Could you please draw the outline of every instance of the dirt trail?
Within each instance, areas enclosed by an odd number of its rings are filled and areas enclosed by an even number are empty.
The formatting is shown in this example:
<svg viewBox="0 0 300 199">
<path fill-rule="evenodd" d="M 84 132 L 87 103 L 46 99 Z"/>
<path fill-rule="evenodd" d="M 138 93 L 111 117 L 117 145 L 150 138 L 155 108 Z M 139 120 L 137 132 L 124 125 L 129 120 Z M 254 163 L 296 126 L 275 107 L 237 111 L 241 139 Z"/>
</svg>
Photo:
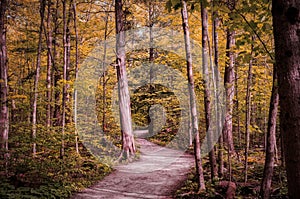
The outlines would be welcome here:
<svg viewBox="0 0 300 199">
<path fill-rule="evenodd" d="M 140 131 L 135 131 L 135 135 L 138 137 L 136 140 L 140 147 L 141 155 L 139 160 L 135 162 L 115 167 L 116 170 L 101 181 L 93 186 L 84 190 L 81 192 L 73 196 L 72 199 L 88 199 L 97 198 L 114 199 L 147 198 L 172 198 L 172 194 L 177 190 L 186 179 L 187 175 L 194 163 L 193 156 L 179 151 L 165 148 L 149 142 L 143 138 L 147 133 L 147 131 Z"/>
</svg>

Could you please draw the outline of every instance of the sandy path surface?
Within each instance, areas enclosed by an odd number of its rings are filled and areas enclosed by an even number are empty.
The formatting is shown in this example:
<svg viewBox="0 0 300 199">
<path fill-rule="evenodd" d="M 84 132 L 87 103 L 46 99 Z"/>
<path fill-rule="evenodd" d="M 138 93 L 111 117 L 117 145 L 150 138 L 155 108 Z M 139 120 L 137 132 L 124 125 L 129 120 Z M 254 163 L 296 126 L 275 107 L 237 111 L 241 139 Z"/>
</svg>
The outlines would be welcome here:
<svg viewBox="0 0 300 199">
<path fill-rule="evenodd" d="M 186 179 L 187 175 L 194 163 L 194 159 L 193 156 L 179 151 L 165 148 L 149 142 L 143 138 L 148 131 L 134 131 L 137 137 L 136 141 L 140 147 L 141 155 L 139 160 L 125 165 L 116 166 L 115 171 L 93 186 L 82 191 L 73 196 L 72 199 L 89 199 L 95 198 L 116 199 L 147 198 L 172 198 L 172 194 L 179 188 Z"/>
</svg>

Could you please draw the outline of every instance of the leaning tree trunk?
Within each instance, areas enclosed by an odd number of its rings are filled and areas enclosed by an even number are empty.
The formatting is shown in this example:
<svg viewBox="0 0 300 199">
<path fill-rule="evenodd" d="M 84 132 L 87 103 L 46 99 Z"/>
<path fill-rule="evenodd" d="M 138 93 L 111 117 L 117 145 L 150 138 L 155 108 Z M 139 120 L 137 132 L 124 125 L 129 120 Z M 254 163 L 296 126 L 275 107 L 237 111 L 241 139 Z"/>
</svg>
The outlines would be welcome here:
<svg viewBox="0 0 300 199">
<path fill-rule="evenodd" d="M 194 141 L 195 163 L 196 161 L 196 171 L 198 187 L 198 190 L 205 190 L 205 187 L 203 171 L 202 165 L 201 154 L 200 140 L 199 136 L 198 121 L 196 103 L 196 98 L 194 88 L 195 87 L 194 82 L 192 64 L 192 59 L 190 41 L 189 31 L 188 20 L 188 15 L 186 1 L 182 0 L 182 18 L 184 34 L 185 42 L 186 55 L 187 63 L 187 73 L 189 86 L 190 100 L 191 118 L 192 122 L 193 134 L 195 136 Z"/>
<path fill-rule="evenodd" d="M 292 0 L 273 0 L 272 10 L 275 42 L 275 54 L 276 66 L 278 70 L 278 75 L 280 107 L 280 129 L 283 137 L 285 158 L 288 184 L 288 192 L 289 198 L 294 199 L 299 198 L 300 194 L 300 104 L 300 68 L 299 70 L 300 62 L 300 1 Z"/>
<path fill-rule="evenodd" d="M 122 0 L 115 0 L 115 9 L 116 31 L 117 36 L 116 41 L 117 71 L 118 87 L 119 103 L 120 115 L 120 119 L 122 138 L 122 153 L 120 157 L 126 155 L 130 159 L 130 154 L 132 155 L 136 152 L 135 146 L 132 125 L 131 111 L 130 104 L 130 96 L 129 92 L 127 76 L 126 71 L 126 64 L 125 43 L 124 20 L 124 14 L 122 9 L 123 3 L 122 5 Z"/>
<path fill-rule="evenodd" d="M 0 139 L 1 149 L 8 150 L 8 144 L 9 122 L 9 118 L 8 97 L 8 72 L 7 57 L 6 36 L 6 25 L 5 27 L 6 20 L 7 0 L 1 0 L 0 5 L 0 135 Z"/>
<path fill-rule="evenodd" d="M 33 156 L 36 156 L 36 143 L 35 138 L 36 140 L 36 136 L 37 126 L 36 128 L 37 120 L 37 106 L 38 90 L 38 86 L 40 73 L 41 61 L 42 42 L 43 29 L 45 4 L 45 2 L 44 0 L 40 0 L 40 24 L 39 33 L 38 50 L 37 54 L 36 71 L 34 83 L 34 96 L 33 103 L 32 122 L 32 129 L 33 145 Z"/>
<path fill-rule="evenodd" d="M 266 153 L 263 177 L 260 192 L 260 194 L 263 199 L 267 199 L 270 198 L 271 186 L 272 182 L 273 172 L 275 160 L 275 154 L 276 132 L 276 124 L 278 108 L 279 99 L 277 81 L 277 73 L 276 64 L 274 64 L 273 69 L 273 82 L 271 99 L 270 104 L 269 114 L 268 125 L 266 143 Z"/>
<path fill-rule="evenodd" d="M 215 152 L 213 145 L 212 147 L 213 132 L 210 128 L 211 122 L 211 95 L 209 83 L 208 61 L 208 50 L 209 52 L 208 45 L 208 18 L 207 11 L 203 4 L 203 2 L 201 2 L 201 7 L 202 29 L 202 65 L 203 69 L 204 91 L 204 101 L 205 111 L 206 129 L 208 141 L 208 147 L 210 151 L 209 154 L 209 158 L 211 170 L 211 178 L 212 182 L 213 180 L 217 175 L 217 170 Z"/>
</svg>

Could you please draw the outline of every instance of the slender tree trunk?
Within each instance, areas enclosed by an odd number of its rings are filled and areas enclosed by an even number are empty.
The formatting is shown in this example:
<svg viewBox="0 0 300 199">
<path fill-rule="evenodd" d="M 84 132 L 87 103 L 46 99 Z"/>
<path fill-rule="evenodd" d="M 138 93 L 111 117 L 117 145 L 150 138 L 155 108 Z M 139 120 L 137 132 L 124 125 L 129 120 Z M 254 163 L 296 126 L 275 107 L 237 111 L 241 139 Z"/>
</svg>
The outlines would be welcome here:
<svg viewBox="0 0 300 199">
<path fill-rule="evenodd" d="M 7 56 L 6 35 L 6 12 L 8 3 L 7 0 L 2 0 L 0 3 L 0 135 L 0 139 L 1 149 L 8 151 L 8 144 L 9 122 L 9 118 L 8 97 L 8 71 Z"/>
<path fill-rule="evenodd" d="M 279 99 L 277 81 L 277 73 L 276 64 L 274 64 L 273 71 L 273 80 L 272 93 L 271 97 L 269 113 L 268 126 L 267 132 L 266 147 L 266 153 L 263 177 L 260 192 L 260 194 L 263 199 L 267 199 L 270 198 L 271 188 L 275 158 L 275 152 L 276 132 L 276 128 Z"/>
<path fill-rule="evenodd" d="M 246 142 L 245 151 L 245 158 L 244 167 L 245 165 L 244 174 L 244 180 L 245 184 L 247 182 L 248 168 L 248 157 L 250 138 L 250 130 L 251 112 L 251 96 L 252 78 L 252 74 L 253 58 L 252 60 L 253 53 L 253 49 L 254 47 L 252 43 L 251 45 L 251 50 L 248 73 L 247 81 L 246 98 L 246 128 L 245 126 L 246 137 L 245 144 Z M 252 40 L 253 42 L 253 39 Z"/>
<path fill-rule="evenodd" d="M 50 128 L 51 124 L 51 119 L 52 121 L 51 115 L 52 105 L 51 107 L 52 97 L 52 80 L 52 43 L 53 41 L 51 23 L 51 7 L 52 3 L 51 0 L 48 0 L 48 4 L 47 23 L 47 51 L 47 75 L 46 80 L 47 88 L 47 92 L 46 97 L 47 95 L 46 120 L 46 125 L 48 129 Z"/>
<path fill-rule="evenodd" d="M 238 64 L 236 64 L 235 67 L 235 75 L 236 73 L 235 80 L 235 89 L 236 105 L 235 103 L 236 107 L 236 111 L 237 127 L 238 143 L 239 149 L 241 146 L 241 135 L 240 120 L 239 107 L 240 109 L 239 98 L 238 79 L 239 79 L 238 72 Z"/>
<path fill-rule="evenodd" d="M 136 150 L 135 147 L 133 132 L 132 127 L 132 123 L 130 103 L 130 96 L 129 92 L 127 76 L 126 71 L 126 64 L 125 43 L 124 20 L 124 14 L 122 8 L 123 7 L 122 0 L 115 0 L 115 8 L 116 30 L 117 38 L 116 42 L 117 66 L 117 75 L 119 91 L 119 97 L 120 119 L 122 138 L 122 152 L 121 156 L 126 155 L 130 159 L 130 154 L 134 154 Z"/>
<path fill-rule="evenodd" d="M 214 69 L 215 74 L 216 88 L 217 95 L 216 98 L 217 114 L 216 112 L 217 122 L 217 129 L 219 137 L 218 144 L 218 160 L 217 158 L 218 166 L 218 173 L 219 177 L 223 176 L 224 169 L 223 156 L 223 136 L 221 132 L 222 120 L 221 106 L 220 97 L 220 86 L 219 65 L 219 50 L 218 46 L 219 46 L 218 32 L 217 32 L 219 24 L 218 13 L 218 12 L 214 10 L 212 15 L 213 19 L 213 34 L 212 39 L 213 37 L 214 55 L 214 65 L 215 71 Z M 213 0 L 213 6 L 215 2 Z"/>
<path fill-rule="evenodd" d="M 60 0 L 56 0 L 56 7 L 54 17 L 53 16 L 54 24 L 53 49 L 53 80 L 54 96 L 54 101 L 55 103 L 53 109 L 54 107 L 53 114 L 54 124 L 55 126 L 59 126 L 62 124 L 61 119 L 61 114 L 60 107 L 61 109 L 60 98 L 61 92 L 59 88 L 59 83 L 58 83 L 61 79 L 61 73 L 58 67 L 59 65 L 58 61 L 59 61 L 60 54 L 58 49 L 59 45 L 58 38 L 59 30 L 58 32 L 59 24 L 58 20 L 59 16 L 58 17 L 59 4 Z"/>
<path fill-rule="evenodd" d="M 66 0 L 63 0 L 63 44 L 64 48 L 63 61 L 63 87 L 62 106 L 62 135 L 60 156 L 63 157 L 64 155 L 64 151 L 65 145 L 64 140 L 65 134 L 66 116 L 66 111 L 67 93 L 67 82 L 66 84 L 67 78 L 68 59 L 68 43 L 67 39 L 68 35 L 67 25 L 66 6 Z"/>
<path fill-rule="evenodd" d="M 275 54 L 276 66 L 278 70 L 279 96 L 280 100 L 280 129 L 283 137 L 285 158 L 288 186 L 289 199 L 294 199 L 299 198 L 300 194 L 300 117 L 300 108 L 299 104 L 300 96 L 300 86 L 299 82 L 300 78 L 300 71 L 299 67 L 300 63 L 300 20 L 299 16 L 300 10 L 300 1 L 292 0 L 273 0 L 272 10 L 275 42 Z"/>
<path fill-rule="evenodd" d="M 198 189 L 200 191 L 205 189 L 204 177 L 203 172 L 201 156 L 201 151 L 199 134 L 198 123 L 197 111 L 196 104 L 196 98 L 194 88 L 194 82 L 192 64 L 192 59 L 190 41 L 189 31 L 188 20 L 188 15 L 186 1 L 182 0 L 182 11 L 181 9 L 184 34 L 185 42 L 186 53 L 187 65 L 187 73 L 189 85 L 190 101 L 191 117 L 193 129 L 193 135 L 195 136 L 194 141 L 195 163 L 196 161 L 196 173 L 197 177 Z"/>
<path fill-rule="evenodd" d="M 45 1 L 44 0 L 40 0 L 40 22 L 39 35 L 38 48 L 36 66 L 36 71 L 34 83 L 34 96 L 33 103 L 32 122 L 32 128 L 33 148 L 33 156 L 36 156 L 36 140 L 35 142 L 36 137 L 37 127 L 36 129 L 37 119 L 37 110 L 38 90 L 38 86 L 40 74 L 41 62 L 42 42 L 43 29 L 45 5 Z"/>
<path fill-rule="evenodd" d="M 76 0 L 74 0 L 72 8 L 73 8 L 73 18 L 74 22 L 75 38 L 75 81 L 76 81 L 78 77 L 78 73 L 79 55 L 78 42 L 79 40 L 77 26 L 77 19 L 76 4 Z M 74 92 L 74 110 L 75 114 L 74 114 L 75 132 L 75 145 L 77 154 L 79 154 L 79 146 L 78 142 L 79 136 L 78 138 L 77 123 L 77 91 L 75 87 Z"/>
<path fill-rule="evenodd" d="M 201 2 L 201 7 L 202 29 L 202 65 L 203 69 L 204 91 L 204 99 L 205 113 L 206 125 L 206 129 L 208 140 L 208 147 L 210 150 L 209 154 L 209 158 L 211 170 L 211 178 L 212 182 L 213 180 L 217 174 L 217 170 L 215 154 L 214 147 L 212 146 L 212 142 L 213 132 L 210 128 L 211 122 L 211 95 L 209 83 L 208 61 L 208 50 L 209 52 L 208 45 L 208 20 L 207 11 L 203 4 L 203 2 Z"/>
</svg>

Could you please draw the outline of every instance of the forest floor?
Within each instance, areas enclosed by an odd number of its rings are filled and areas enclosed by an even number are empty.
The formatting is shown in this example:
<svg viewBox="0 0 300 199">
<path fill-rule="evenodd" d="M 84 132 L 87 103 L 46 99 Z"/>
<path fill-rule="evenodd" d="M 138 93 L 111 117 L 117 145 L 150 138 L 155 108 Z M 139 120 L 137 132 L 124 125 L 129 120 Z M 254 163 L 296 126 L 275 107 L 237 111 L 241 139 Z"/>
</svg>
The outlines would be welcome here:
<svg viewBox="0 0 300 199">
<path fill-rule="evenodd" d="M 123 165 L 116 166 L 113 172 L 102 180 L 91 187 L 86 189 L 81 192 L 76 194 L 71 197 L 73 199 L 108 198 L 113 199 L 126 198 L 173 198 L 175 191 L 181 187 L 186 180 L 189 173 L 194 163 L 194 159 L 192 155 L 179 151 L 159 146 L 148 141 L 142 138 L 148 133 L 146 130 L 134 131 L 137 137 L 136 141 L 141 154 L 139 160 Z"/>
</svg>

